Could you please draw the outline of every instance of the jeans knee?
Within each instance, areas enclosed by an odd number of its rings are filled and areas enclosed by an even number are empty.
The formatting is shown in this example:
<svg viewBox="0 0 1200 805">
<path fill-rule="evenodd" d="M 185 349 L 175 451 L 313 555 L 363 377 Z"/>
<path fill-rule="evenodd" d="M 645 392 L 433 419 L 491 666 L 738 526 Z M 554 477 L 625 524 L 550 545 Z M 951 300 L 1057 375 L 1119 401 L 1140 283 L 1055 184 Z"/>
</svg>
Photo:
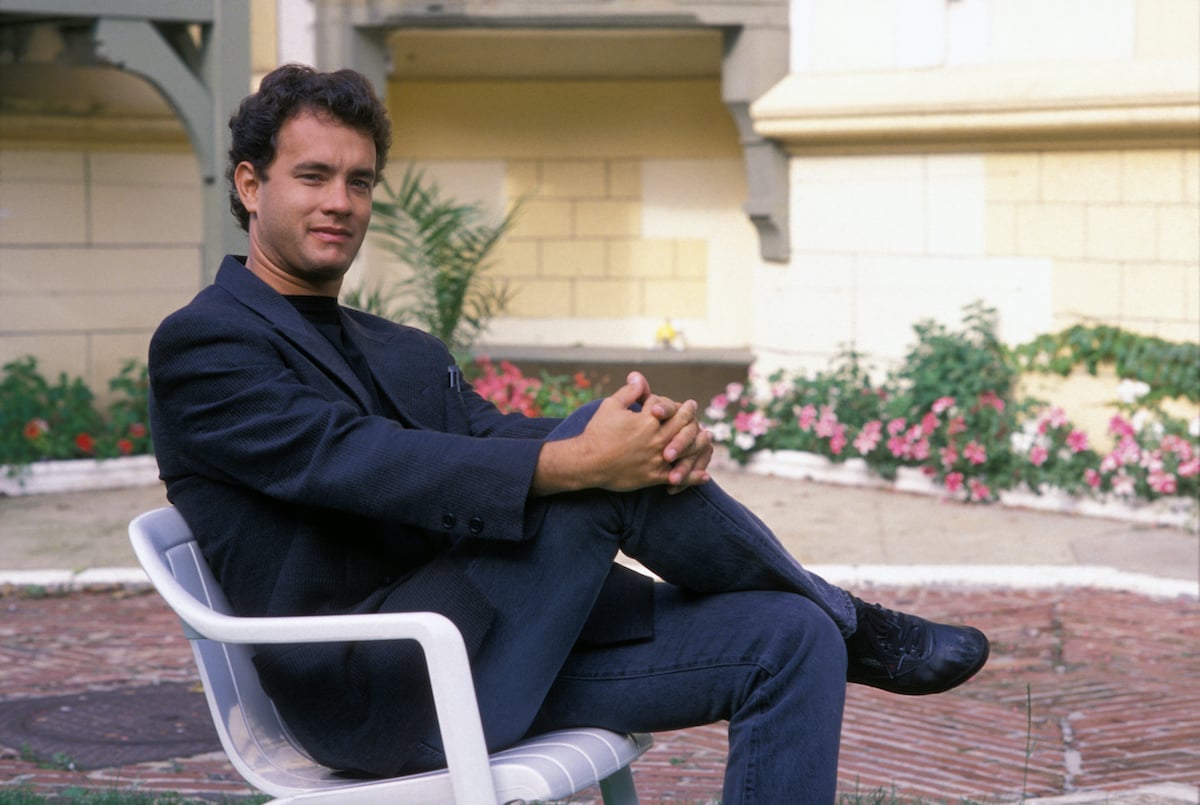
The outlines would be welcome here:
<svg viewBox="0 0 1200 805">
<path fill-rule="evenodd" d="M 776 635 L 782 642 L 792 659 L 808 673 L 816 671 L 827 672 L 833 678 L 844 681 L 847 661 L 845 640 L 835 622 L 811 600 L 792 594 L 784 594 L 784 599 L 771 615 L 776 627 Z"/>
</svg>

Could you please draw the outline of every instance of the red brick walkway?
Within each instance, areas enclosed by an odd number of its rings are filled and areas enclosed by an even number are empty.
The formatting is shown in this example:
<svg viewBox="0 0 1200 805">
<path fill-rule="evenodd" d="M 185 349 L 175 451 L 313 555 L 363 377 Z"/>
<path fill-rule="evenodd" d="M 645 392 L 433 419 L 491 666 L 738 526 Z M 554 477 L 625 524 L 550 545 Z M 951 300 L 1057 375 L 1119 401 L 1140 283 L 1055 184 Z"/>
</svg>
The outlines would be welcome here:
<svg viewBox="0 0 1200 805">
<path fill-rule="evenodd" d="M 1090 590 L 1058 591 L 878 589 L 866 596 L 922 614 L 977 624 L 993 638 L 993 657 L 979 677 L 955 692 L 937 697 L 899 698 L 852 685 L 846 713 L 840 777 L 845 791 L 884 789 L 939 801 L 1015 799 L 1084 790 L 1118 789 L 1169 781 L 1200 786 L 1200 605 L 1194 600 L 1155 600 L 1131 594 Z M 38 599 L 14 596 L 0 598 L 0 702 L 195 679 L 189 651 L 175 620 L 154 594 L 96 592 Z M 48 791 L 73 786 L 173 791 L 185 794 L 240 795 L 249 792 L 220 753 L 85 772 L 52 767 L 68 764 L 67 752 L 47 764 L 31 757 L 28 748 L 0 746 L 0 784 L 23 784 Z M 718 799 L 726 743 L 721 726 L 657 735 L 655 748 L 634 767 L 644 802 L 709 802 Z"/>
</svg>

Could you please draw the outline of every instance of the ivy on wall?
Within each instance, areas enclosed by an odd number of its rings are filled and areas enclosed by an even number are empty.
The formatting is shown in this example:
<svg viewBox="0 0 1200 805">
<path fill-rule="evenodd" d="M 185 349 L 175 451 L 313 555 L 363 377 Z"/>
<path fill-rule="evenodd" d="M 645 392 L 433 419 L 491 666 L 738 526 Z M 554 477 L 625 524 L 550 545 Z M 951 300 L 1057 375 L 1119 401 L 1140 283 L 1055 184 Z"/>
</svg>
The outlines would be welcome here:
<svg viewBox="0 0 1200 805">
<path fill-rule="evenodd" d="M 1150 386 L 1146 401 L 1179 398 L 1200 403 L 1200 344 L 1171 342 L 1157 337 L 1142 335 L 1106 325 L 1076 325 L 1056 333 L 1041 335 L 1030 342 L 1015 348 L 1013 354 L 1021 371 L 1059 374 L 1065 376 L 1081 365 L 1094 376 L 1101 364 L 1113 364 L 1118 377 L 1142 381 Z"/>
</svg>

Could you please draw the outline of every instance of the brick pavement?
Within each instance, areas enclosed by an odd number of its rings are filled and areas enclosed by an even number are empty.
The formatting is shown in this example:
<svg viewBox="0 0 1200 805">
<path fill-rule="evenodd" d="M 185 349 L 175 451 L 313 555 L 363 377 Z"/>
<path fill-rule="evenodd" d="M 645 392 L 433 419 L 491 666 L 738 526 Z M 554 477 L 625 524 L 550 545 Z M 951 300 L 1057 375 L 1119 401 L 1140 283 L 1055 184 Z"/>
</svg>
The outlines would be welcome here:
<svg viewBox="0 0 1200 805">
<path fill-rule="evenodd" d="M 1089 590 L 936 589 L 876 588 L 865 596 L 935 617 L 976 623 L 993 638 L 993 659 L 975 680 L 950 694 L 909 699 L 851 686 L 846 713 L 840 776 L 845 791 L 887 790 L 932 801 L 1006 801 L 1080 791 L 1126 789 L 1166 781 L 1200 786 L 1200 604 L 1194 599 L 1155 599 L 1129 593 Z M 189 649 L 173 616 L 154 594 L 112 589 L 39 598 L 11 595 L 0 599 L 0 702 L 195 680 Z M 214 798 L 250 793 L 220 753 L 85 771 L 57 768 L 70 760 L 68 741 L 54 763 L 39 762 L 20 747 L 0 747 L 0 784 L 22 784 L 48 792 L 76 786 L 164 791 Z M 657 735 L 655 748 L 634 767 L 643 802 L 701 803 L 717 800 L 726 745 L 723 729 L 718 725 Z M 578 803 L 598 803 L 598 796 L 582 796 Z"/>
</svg>

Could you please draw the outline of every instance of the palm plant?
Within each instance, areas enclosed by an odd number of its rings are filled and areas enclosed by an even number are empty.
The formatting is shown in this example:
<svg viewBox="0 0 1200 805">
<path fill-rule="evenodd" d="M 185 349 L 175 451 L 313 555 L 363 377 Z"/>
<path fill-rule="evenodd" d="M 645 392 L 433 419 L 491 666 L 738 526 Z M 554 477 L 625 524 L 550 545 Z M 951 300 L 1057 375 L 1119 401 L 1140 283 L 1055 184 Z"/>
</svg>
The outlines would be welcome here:
<svg viewBox="0 0 1200 805">
<path fill-rule="evenodd" d="M 379 236 L 378 244 L 407 267 L 407 272 L 347 292 L 345 304 L 398 321 L 418 326 L 444 341 L 456 353 L 465 352 L 486 329 L 491 319 L 505 309 L 512 295 L 509 286 L 486 275 L 493 249 L 512 224 L 516 210 L 510 211 L 497 225 L 485 222 L 480 204 L 463 204 L 442 198 L 437 184 L 426 180 L 422 171 L 409 167 L 398 187 L 393 188 L 385 178 L 380 187 L 383 198 L 374 200 L 371 231 Z"/>
</svg>

